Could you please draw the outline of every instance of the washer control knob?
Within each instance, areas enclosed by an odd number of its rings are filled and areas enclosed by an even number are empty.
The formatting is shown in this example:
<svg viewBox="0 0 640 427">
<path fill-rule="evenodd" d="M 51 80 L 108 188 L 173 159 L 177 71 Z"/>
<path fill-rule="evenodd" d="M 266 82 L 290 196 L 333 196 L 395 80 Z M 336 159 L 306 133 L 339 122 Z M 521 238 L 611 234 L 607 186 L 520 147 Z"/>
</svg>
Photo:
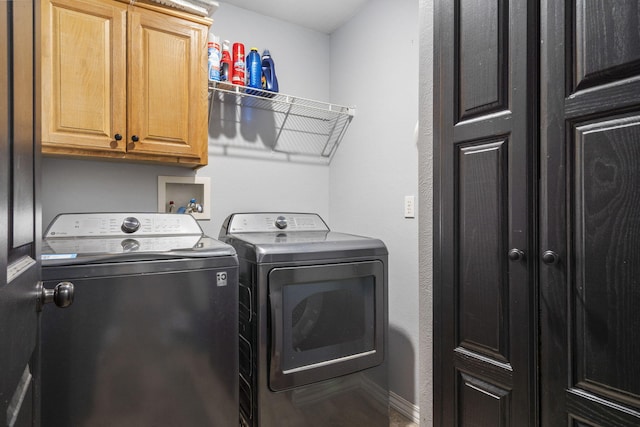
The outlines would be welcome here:
<svg viewBox="0 0 640 427">
<path fill-rule="evenodd" d="M 133 217 L 128 217 L 126 218 L 125 218 L 121 226 L 121 230 L 126 233 L 133 233 L 137 231 L 140 227 L 140 222 L 137 218 Z"/>
<path fill-rule="evenodd" d="M 282 216 L 278 216 L 275 221 L 275 226 L 279 229 L 285 229 L 287 226 L 288 225 L 286 217 Z"/>
</svg>

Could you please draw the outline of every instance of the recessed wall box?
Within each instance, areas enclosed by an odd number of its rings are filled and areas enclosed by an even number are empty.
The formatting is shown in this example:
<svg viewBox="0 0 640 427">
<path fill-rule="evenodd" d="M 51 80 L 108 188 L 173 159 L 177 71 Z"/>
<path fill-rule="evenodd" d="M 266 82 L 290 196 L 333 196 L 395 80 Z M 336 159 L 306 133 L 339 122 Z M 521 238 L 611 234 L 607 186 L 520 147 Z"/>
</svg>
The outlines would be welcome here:
<svg viewBox="0 0 640 427">
<path fill-rule="evenodd" d="M 196 199 L 197 203 L 202 205 L 203 211 L 200 213 L 193 213 L 194 217 L 199 220 L 209 220 L 211 215 L 211 186 L 209 177 L 200 177 L 188 176 L 184 177 L 176 176 L 158 176 L 158 212 L 169 212 L 169 205 L 170 201 L 174 201 L 174 213 L 181 207 L 186 207 L 191 199 Z"/>
</svg>

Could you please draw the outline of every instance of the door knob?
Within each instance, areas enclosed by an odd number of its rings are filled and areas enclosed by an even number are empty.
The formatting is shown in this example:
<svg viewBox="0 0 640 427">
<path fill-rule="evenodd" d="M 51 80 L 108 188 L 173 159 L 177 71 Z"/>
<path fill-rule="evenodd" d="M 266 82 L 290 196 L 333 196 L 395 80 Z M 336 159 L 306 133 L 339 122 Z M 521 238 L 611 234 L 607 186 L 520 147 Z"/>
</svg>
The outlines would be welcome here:
<svg viewBox="0 0 640 427">
<path fill-rule="evenodd" d="M 139 141 L 139 137 L 136 135 L 132 135 L 131 139 L 133 142 L 137 142 Z"/>
<path fill-rule="evenodd" d="M 557 263 L 559 260 L 559 255 L 553 251 L 551 250 L 546 250 L 542 255 L 542 260 L 545 264 L 549 265 L 553 265 Z"/>
<path fill-rule="evenodd" d="M 116 135 L 115 133 L 115 137 L 114 135 L 116 141 L 119 141 L 123 139 L 122 135 L 118 133 Z"/>
<path fill-rule="evenodd" d="M 510 250 L 509 249 L 508 256 L 511 261 L 520 261 L 524 260 L 525 254 L 522 250 L 516 248 L 514 248 Z"/>
<path fill-rule="evenodd" d="M 57 306 L 61 308 L 65 308 L 71 305 L 74 299 L 74 284 L 70 282 L 60 282 L 52 289 L 47 289 L 42 286 L 41 297 L 41 305 L 53 302 Z"/>
</svg>

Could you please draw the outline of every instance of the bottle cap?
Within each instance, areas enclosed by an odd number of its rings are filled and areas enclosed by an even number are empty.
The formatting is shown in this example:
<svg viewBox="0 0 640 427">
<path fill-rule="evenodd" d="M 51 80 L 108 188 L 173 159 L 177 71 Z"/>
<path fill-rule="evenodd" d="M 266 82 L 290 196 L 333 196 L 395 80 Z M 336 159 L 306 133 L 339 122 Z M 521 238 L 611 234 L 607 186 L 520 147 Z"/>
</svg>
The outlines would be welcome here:
<svg viewBox="0 0 640 427">
<path fill-rule="evenodd" d="M 263 54 L 261 55 L 266 56 L 270 56 L 270 53 L 268 49 L 264 49 Z"/>
<path fill-rule="evenodd" d="M 257 53 L 258 49 L 255 47 L 251 47 L 250 51 L 251 50 L 252 51 L 256 51 Z"/>
</svg>

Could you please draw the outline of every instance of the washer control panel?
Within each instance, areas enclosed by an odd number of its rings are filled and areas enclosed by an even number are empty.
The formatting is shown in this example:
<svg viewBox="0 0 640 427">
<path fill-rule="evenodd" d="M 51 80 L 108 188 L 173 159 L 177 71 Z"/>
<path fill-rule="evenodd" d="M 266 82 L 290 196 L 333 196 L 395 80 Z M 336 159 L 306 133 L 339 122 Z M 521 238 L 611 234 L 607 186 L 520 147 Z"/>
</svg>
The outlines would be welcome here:
<svg viewBox="0 0 640 427">
<path fill-rule="evenodd" d="M 329 231 L 329 228 L 319 215 L 312 213 L 238 213 L 232 215 L 229 221 L 227 233 L 245 233 L 288 231 L 288 232 L 301 231 Z"/>
<path fill-rule="evenodd" d="M 55 218 L 45 233 L 45 238 L 50 239 L 60 238 L 79 237 L 141 236 L 202 235 L 202 230 L 193 216 L 185 214 L 143 213 L 84 213 L 80 214 L 61 214 Z"/>
</svg>

